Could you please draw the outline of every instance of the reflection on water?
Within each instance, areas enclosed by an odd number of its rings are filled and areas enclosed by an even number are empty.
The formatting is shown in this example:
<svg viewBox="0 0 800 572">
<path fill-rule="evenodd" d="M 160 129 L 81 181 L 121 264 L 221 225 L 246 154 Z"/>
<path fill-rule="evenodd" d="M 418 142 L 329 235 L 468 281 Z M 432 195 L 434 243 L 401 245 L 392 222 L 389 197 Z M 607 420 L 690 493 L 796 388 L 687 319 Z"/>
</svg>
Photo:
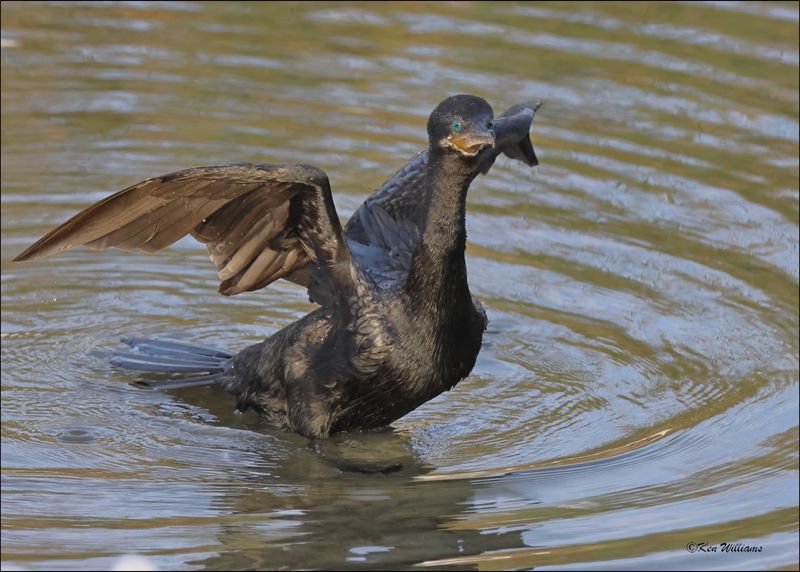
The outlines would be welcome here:
<svg viewBox="0 0 800 572">
<path fill-rule="evenodd" d="M 168 3 L 2 4 L 2 563 L 24 568 L 102 568 L 124 553 L 144 554 L 159 568 L 610 568 L 781 568 L 798 562 L 798 8 L 787 3 L 587 4 L 459 3 L 299 4 Z M 124 335 L 164 334 L 234 350 L 256 342 L 309 310 L 304 291 L 288 283 L 229 299 L 216 295 L 216 277 L 203 249 L 186 239 L 159 255 L 78 250 L 39 263 L 10 264 L 12 256 L 79 208 L 135 181 L 183 167 L 237 161 L 310 161 L 330 173 L 338 211 L 344 217 L 425 142 L 425 117 L 442 98 L 457 91 L 484 95 L 498 110 L 525 99 L 545 99 L 533 136 L 542 165 L 534 171 L 503 160 L 471 190 L 468 214 L 470 283 L 489 312 L 490 326 L 473 376 L 380 433 L 342 435 L 320 444 L 275 431 L 251 415 L 234 415 L 232 398 L 210 387 L 165 394 L 131 387 L 127 376 L 90 357 Z M 745 553 L 689 553 L 689 542 L 738 542 L 763 549 Z"/>
</svg>

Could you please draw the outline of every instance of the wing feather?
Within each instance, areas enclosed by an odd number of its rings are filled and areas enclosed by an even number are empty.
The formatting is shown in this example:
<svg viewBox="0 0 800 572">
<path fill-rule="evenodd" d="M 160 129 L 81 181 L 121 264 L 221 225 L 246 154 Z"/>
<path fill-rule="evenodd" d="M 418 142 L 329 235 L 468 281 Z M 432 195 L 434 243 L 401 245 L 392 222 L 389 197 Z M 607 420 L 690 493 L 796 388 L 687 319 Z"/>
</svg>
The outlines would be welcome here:
<svg viewBox="0 0 800 572">
<path fill-rule="evenodd" d="M 306 165 L 235 164 L 231 165 L 193 168 L 142 181 L 90 206 L 50 232 L 14 259 L 18 261 L 46 257 L 77 245 L 85 245 L 97 249 L 114 247 L 152 252 L 162 249 L 189 233 L 206 246 L 212 262 L 217 266 L 221 293 L 229 295 L 260 288 L 282 277 L 297 280 L 300 276 L 307 282 L 314 273 L 330 273 L 339 262 L 349 262 L 350 256 L 332 200 L 327 176 L 319 169 Z M 326 277 L 325 282 L 338 288 L 348 286 L 340 282 L 350 273 L 340 273 L 338 277 Z"/>
</svg>

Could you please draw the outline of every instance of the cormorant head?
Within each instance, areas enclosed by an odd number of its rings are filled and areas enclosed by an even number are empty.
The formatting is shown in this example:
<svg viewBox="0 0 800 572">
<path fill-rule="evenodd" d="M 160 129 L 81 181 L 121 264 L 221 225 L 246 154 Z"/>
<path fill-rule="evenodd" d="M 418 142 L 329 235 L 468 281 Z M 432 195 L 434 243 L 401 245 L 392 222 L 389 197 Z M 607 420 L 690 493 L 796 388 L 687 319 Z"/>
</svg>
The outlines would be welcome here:
<svg viewBox="0 0 800 572">
<path fill-rule="evenodd" d="M 430 115 L 427 127 L 431 149 L 436 148 L 453 151 L 465 157 L 473 157 L 486 148 L 493 148 L 495 144 L 494 117 L 492 108 L 485 100 L 479 97 L 470 95 L 455 95 L 446 99 L 437 106 Z"/>
</svg>

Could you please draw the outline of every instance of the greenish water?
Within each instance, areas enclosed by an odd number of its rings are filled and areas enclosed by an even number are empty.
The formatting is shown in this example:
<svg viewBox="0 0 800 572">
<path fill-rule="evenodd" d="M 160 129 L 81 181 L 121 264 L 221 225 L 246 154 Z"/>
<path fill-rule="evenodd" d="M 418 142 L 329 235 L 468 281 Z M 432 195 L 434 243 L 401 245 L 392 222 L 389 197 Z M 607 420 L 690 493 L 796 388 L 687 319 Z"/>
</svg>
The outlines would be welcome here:
<svg viewBox="0 0 800 572">
<path fill-rule="evenodd" d="M 798 3 L 374 3 L 2 3 L 2 566 L 29 569 L 88 569 L 110 567 L 121 554 L 139 553 L 160 569 L 347 568 L 522 569 L 792 569 L 798 556 Z M 304 439 L 275 431 L 250 415 L 234 415 L 232 397 L 212 388 L 160 393 L 133 388 L 129 376 L 88 355 L 128 335 L 168 334 L 233 350 L 258 341 L 310 310 L 303 290 L 287 283 L 228 299 L 216 294 L 216 276 L 204 249 L 187 238 L 159 255 L 78 249 L 37 263 L 11 264 L 12 256 L 82 207 L 143 178 L 189 166 L 240 161 L 310 161 L 329 172 L 339 213 L 347 217 L 370 192 L 425 143 L 425 119 L 437 102 L 458 91 L 483 95 L 499 110 L 520 100 L 543 99 L 532 136 L 542 165 L 533 170 L 503 160 L 470 190 L 468 213 L 470 283 L 491 318 L 478 364 L 468 380 L 379 433 L 343 435 L 311 448 Z M 759 552 L 689 552 L 688 543 L 760 546 Z M 369 467 L 403 465 L 399 471 L 371 474 L 338 471 L 342 461 Z"/>
</svg>

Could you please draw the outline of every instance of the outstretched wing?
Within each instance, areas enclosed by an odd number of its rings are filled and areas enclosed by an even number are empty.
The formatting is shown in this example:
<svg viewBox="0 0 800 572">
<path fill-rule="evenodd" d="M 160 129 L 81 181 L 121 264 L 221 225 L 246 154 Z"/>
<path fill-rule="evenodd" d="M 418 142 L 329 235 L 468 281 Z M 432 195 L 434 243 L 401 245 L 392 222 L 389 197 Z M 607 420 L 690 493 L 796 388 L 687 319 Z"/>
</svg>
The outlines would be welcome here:
<svg viewBox="0 0 800 572">
<path fill-rule="evenodd" d="M 140 182 L 90 206 L 50 232 L 14 259 L 20 261 L 48 256 L 77 245 L 100 249 L 112 247 L 158 251 L 189 233 L 207 246 L 210 257 L 218 269 L 221 293 L 227 295 L 259 289 L 280 278 L 287 278 L 305 286 L 324 284 L 331 288 L 338 286 L 337 281 L 349 278 L 349 254 L 332 199 L 328 178 L 323 171 L 312 166 L 296 164 L 245 164 L 191 168 Z M 334 272 L 337 264 L 348 262 L 347 272 Z"/>
<path fill-rule="evenodd" d="M 424 181 L 428 159 L 427 148 L 414 156 L 357 209 L 346 225 L 345 234 L 353 254 L 378 282 L 396 280 L 402 277 L 409 267 L 412 251 L 424 217 L 425 192 Z M 529 136 L 533 117 L 542 103 L 531 101 L 514 105 L 495 118 L 496 145 L 494 154 L 487 156 L 481 170 L 483 174 L 487 174 L 500 153 L 531 166 L 539 164 Z"/>
</svg>

